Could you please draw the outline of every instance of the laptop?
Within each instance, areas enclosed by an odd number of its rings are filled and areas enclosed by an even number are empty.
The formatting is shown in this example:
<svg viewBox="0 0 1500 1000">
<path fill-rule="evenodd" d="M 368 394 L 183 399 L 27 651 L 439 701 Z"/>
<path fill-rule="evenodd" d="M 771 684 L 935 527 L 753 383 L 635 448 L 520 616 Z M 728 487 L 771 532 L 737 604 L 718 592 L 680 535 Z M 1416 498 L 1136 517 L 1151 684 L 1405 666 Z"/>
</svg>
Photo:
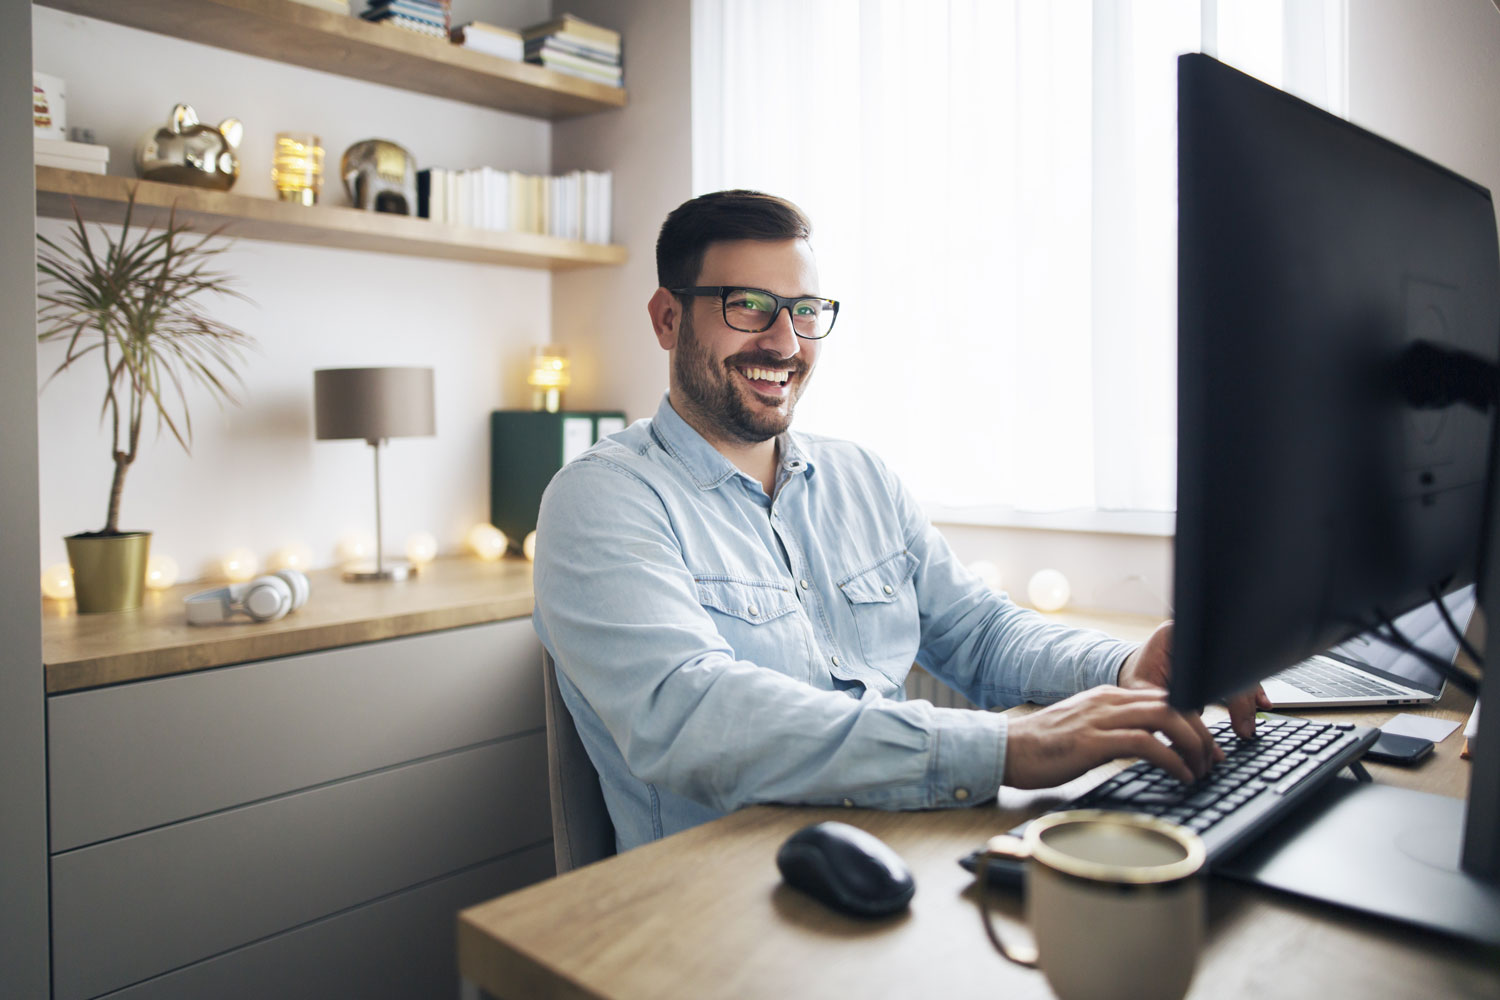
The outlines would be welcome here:
<svg viewBox="0 0 1500 1000">
<path fill-rule="evenodd" d="M 1289 708 L 1429 704 L 1440 698 L 1446 681 L 1441 674 L 1419 657 L 1388 644 L 1366 632 L 1291 667 L 1262 682 L 1265 691 L 1277 710 Z M 1419 647 L 1452 663 L 1459 653 L 1460 644 L 1443 619 L 1435 601 L 1419 607 L 1396 619 L 1397 629 Z M 1474 586 L 1463 587 L 1443 599 L 1458 628 L 1466 631 L 1476 603 Z"/>
</svg>

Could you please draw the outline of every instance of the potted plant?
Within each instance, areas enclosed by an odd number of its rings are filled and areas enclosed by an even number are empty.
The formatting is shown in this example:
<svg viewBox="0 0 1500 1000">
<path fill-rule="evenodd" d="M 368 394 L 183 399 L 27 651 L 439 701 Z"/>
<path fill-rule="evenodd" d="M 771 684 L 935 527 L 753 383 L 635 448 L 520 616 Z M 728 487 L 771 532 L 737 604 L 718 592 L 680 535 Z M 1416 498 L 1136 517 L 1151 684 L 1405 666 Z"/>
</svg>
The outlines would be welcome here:
<svg viewBox="0 0 1500 1000">
<path fill-rule="evenodd" d="M 164 229 L 132 226 L 136 192 L 130 191 L 122 226 L 114 238 L 104 229 L 92 239 L 75 203 L 74 224 L 61 244 L 39 234 L 39 341 L 65 343 L 65 355 L 46 383 L 86 359 L 99 365 L 105 377 L 100 419 L 112 428 L 111 453 L 114 467 L 104 528 L 66 538 L 79 612 L 122 610 L 139 607 L 151 534 L 118 529 L 124 477 L 137 456 L 142 430 L 153 413 L 158 435 L 164 427 L 190 453 L 192 436 L 187 393 L 190 385 L 200 385 L 221 402 L 235 402 L 229 383 L 240 381 L 235 368 L 252 338 L 201 313 L 196 300 L 203 292 L 245 297 L 230 287 L 230 277 L 210 267 L 228 243 L 212 242 L 222 229 L 199 235 L 170 212 Z"/>
</svg>

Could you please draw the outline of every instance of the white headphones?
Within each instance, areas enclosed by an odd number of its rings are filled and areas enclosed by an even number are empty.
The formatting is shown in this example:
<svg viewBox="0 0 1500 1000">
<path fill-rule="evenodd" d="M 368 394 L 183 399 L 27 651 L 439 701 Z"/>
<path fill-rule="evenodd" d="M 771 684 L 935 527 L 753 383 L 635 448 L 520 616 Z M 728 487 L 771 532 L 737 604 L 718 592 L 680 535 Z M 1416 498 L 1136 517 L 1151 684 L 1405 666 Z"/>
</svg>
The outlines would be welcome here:
<svg viewBox="0 0 1500 1000">
<path fill-rule="evenodd" d="M 310 591 L 310 582 L 302 572 L 287 569 L 246 582 L 189 595 L 184 601 L 188 623 L 194 625 L 214 624 L 229 621 L 234 614 L 242 612 L 258 623 L 274 621 L 306 604 Z"/>
</svg>

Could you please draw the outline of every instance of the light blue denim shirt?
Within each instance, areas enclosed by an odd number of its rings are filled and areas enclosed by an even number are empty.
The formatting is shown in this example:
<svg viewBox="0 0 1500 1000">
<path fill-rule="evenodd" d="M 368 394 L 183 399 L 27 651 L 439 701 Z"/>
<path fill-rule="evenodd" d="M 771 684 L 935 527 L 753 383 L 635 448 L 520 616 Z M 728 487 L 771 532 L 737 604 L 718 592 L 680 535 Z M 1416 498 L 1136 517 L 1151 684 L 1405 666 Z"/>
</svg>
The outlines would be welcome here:
<svg viewBox="0 0 1500 1000">
<path fill-rule="evenodd" d="M 938 707 L 904 698 L 903 681 L 915 661 L 983 706 L 1052 701 L 1098 684 L 1113 683 L 1133 644 L 1051 623 L 994 593 L 965 568 L 892 473 L 871 453 L 848 442 L 793 432 L 782 434 L 774 499 L 691 428 L 664 399 L 656 414 L 599 443 L 556 474 L 541 503 L 534 574 L 536 630 L 558 667 L 560 689 L 600 778 L 621 850 L 682 830 L 751 803 L 779 802 L 907 809 L 970 805 L 995 797 L 1004 771 L 1007 720 L 996 713 Z"/>
</svg>

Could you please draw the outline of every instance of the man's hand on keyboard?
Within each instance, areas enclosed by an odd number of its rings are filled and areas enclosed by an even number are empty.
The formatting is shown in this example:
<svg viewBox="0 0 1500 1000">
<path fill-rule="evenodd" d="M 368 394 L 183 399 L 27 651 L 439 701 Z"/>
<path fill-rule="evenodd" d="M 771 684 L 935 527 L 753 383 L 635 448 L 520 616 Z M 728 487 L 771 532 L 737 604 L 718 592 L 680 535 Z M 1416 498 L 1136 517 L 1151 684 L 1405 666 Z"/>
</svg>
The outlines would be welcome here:
<svg viewBox="0 0 1500 1000">
<path fill-rule="evenodd" d="M 1028 715 L 1009 720 L 1003 783 L 1016 788 L 1042 788 L 1058 785 L 1110 760 L 1123 757 L 1140 757 L 1152 762 L 1187 784 L 1206 774 L 1213 763 L 1223 759 L 1223 754 L 1197 714 L 1180 714 L 1167 706 L 1165 689 L 1130 689 L 1103 685 L 1078 694 Z M 1170 747 L 1156 738 L 1157 731 L 1168 736 Z"/>
<path fill-rule="evenodd" d="M 1127 657 L 1119 672 L 1118 682 L 1123 688 L 1164 689 L 1168 687 L 1171 665 L 1172 622 L 1168 621 L 1159 626 L 1140 648 Z M 1255 713 L 1259 710 L 1269 710 L 1273 705 L 1258 683 L 1254 689 L 1228 698 L 1225 702 L 1235 733 L 1246 740 L 1255 736 Z"/>
</svg>

